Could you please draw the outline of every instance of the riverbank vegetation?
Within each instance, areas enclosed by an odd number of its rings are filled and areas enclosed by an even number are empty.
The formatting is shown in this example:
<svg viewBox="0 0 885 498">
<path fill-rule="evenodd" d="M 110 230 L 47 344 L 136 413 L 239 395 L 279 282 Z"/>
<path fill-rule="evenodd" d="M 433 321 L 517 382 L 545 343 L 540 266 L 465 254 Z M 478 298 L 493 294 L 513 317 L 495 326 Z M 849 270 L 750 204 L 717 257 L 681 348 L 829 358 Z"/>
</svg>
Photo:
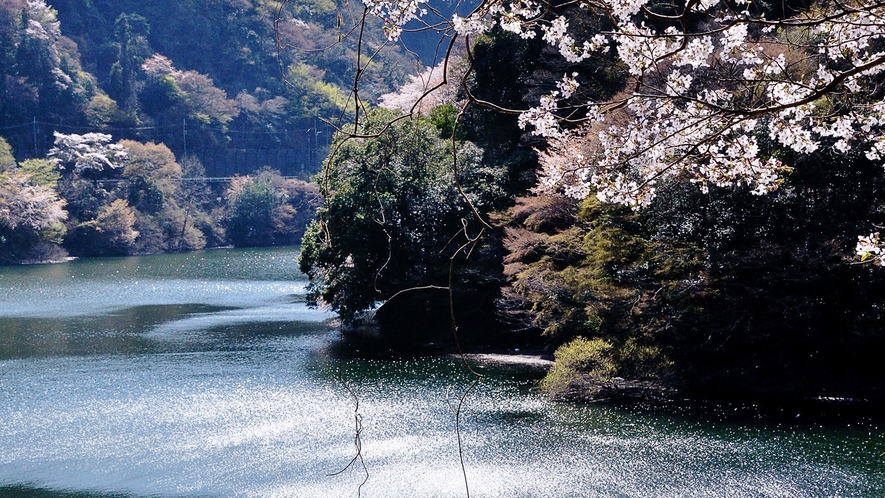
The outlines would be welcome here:
<svg viewBox="0 0 885 498">
<path fill-rule="evenodd" d="M 316 171 L 332 132 L 322 121 L 336 118 L 344 107 L 350 57 L 355 57 L 354 41 L 336 42 L 339 24 L 358 10 L 320 3 L 281 6 L 274 2 L 158 2 L 1 0 L 0 9 L 0 264 L 59 260 L 68 256 L 126 255 L 189 250 L 222 245 L 297 244 L 317 204 L 316 189 L 305 181 Z M 375 60 L 392 64 L 366 69 L 363 90 L 380 95 L 405 76 L 394 69 L 406 66 L 400 51 L 381 50 Z M 335 50 L 323 53 L 316 48 L 335 45 Z"/>
<path fill-rule="evenodd" d="M 435 121 L 425 117 L 391 122 L 399 113 L 379 109 L 367 115 L 360 133 L 377 138 L 353 141 L 341 133 L 325 170 L 316 179 L 325 200 L 302 243 L 301 268 L 312 279 L 307 301 L 328 303 L 346 323 L 383 301 L 375 315 L 387 334 L 394 335 L 402 345 L 442 341 L 447 342 L 451 328 L 450 297 L 457 302 L 455 319 L 471 323 L 467 330 L 482 324 L 493 325 L 493 298 L 502 282 L 496 272 L 485 273 L 489 267 L 494 268 L 495 257 L 476 231 L 473 210 L 486 213 L 506 204 L 502 170 L 483 165 L 483 151 L 472 142 L 460 141 L 453 146 L 457 172 L 453 171 L 451 129 L 443 118 Z M 453 295 L 446 291 L 453 277 L 463 283 Z M 414 334 L 414 327 L 419 324 L 425 333 Z"/>
<path fill-rule="evenodd" d="M 113 144 L 109 135 L 93 133 L 86 135 L 56 135 L 56 144 L 47 158 L 5 162 L 0 176 L 0 264 L 58 261 L 68 256 L 117 256 L 188 251 L 231 244 L 237 246 L 292 244 L 299 240 L 320 201 L 316 188 L 301 180 L 284 178 L 277 172 L 267 169 L 248 176 L 236 176 L 228 183 L 208 183 L 198 159 L 189 156 L 179 163 L 166 145 L 122 140 Z M 8 144 L 0 138 L 0 149 L 9 150 Z"/>
<path fill-rule="evenodd" d="M 809 10 L 798 4 L 775 9 L 753 3 L 743 15 L 735 5 L 709 2 L 697 7 L 697 18 L 678 5 L 665 12 L 615 2 L 512 11 L 494 2 L 467 17 L 451 19 L 454 32 L 472 37 L 467 71 L 452 76 L 455 61 L 415 80 L 381 101 L 419 121 L 434 117 L 433 105 L 453 105 L 459 114 L 448 155 L 448 170 L 458 179 L 458 144 L 472 142 L 482 150 L 482 165 L 496 176 L 506 198 L 430 226 L 445 232 L 432 239 L 427 224 L 406 226 L 386 217 L 385 203 L 408 202 L 398 196 L 422 197 L 399 188 L 375 189 L 373 182 L 398 172 L 410 152 L 392 149 L 385 163 L 365 169 L 362 190 L 333 185 L 322 193 L 337 206 L 362 206 L 366 227 L 377 233 L 372 244 L 359 237 L 344 238 L 321 216 L 309 236 L 302 262 L 315 287 L 315 297 L 342 311 L 345 321 L 375 307 L 382 311 L 403 294 L 432 289 L 455 296 L 484 282 L 501 282 L 492 299 L 497 325 L 458 319 L 456 302 L 450 331 L 493 350 L 530 345 L 555 352 L 557 361 L 543 385 L 554 396 L 587 398 L 619 391 L 658 393 L 674 389 L 687 395 L 774 398 L 845 398 L 883 402 L 885 376 L 876 366 L 885 342 L 885 278 L 875 263 L 883 252 L 877 235 L 864 235 L 881 224 L 885 188 L 882 164 L 882 59 L 870 48 L 882 43 L 881 7 L 861 3 Z M 375 150 L 405 125 L 391 118 L 392 128 L 370 133 L 358 128 L 337 138 L 350 147 L 328 159 L 321 181 L 354 171 L 351 149 Z M 421 254 L 447 274 L 395 283 L 385 271 L 414 257 L 402 253 L 403 241 L 433 241 Z M 443 314 L 427 315 L 408 324 L 415 344 Z M 425 95 L 439 82 L 450 100 Z M 479 192 L 464 184 L 463 204 Z M 488 331 L 513 330 L 512 342 Z M 334 251 L 336 258 L 321 261 L 322 251 Z M 343 301 L 359 295 L 345 310 Z M 396 228 L 396 240 L 384 235 Z"/>
</svg>

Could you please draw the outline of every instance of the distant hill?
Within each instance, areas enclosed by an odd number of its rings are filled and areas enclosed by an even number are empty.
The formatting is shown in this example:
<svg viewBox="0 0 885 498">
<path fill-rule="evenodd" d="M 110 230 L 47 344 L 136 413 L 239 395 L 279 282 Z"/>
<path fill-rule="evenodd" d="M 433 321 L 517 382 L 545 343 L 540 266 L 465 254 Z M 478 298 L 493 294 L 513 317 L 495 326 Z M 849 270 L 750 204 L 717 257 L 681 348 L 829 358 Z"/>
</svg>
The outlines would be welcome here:
<svg viewBox="0 0 885 498">
<path fill-rule="evenodd" d="M 47 1 L 0 0 L 0 135 L 8 140 L 19 158 L 43 155 L 52 145 L 52 131 L 71 133 L 101 131 L 123 138 L 164 143 L 178 155 L 196 154 L 212 174 L 246 173 L 266 164 L 289 174 L 308 175 L 319 166 L 332 133 L 322 120 L 336 121 L 343 116 L 353 78 L 357 41 L 347 34 L 362 8 L 354 2 L 338 3 L 328 0 L 303 0 L 285 3 L 281 11 L 277 3 L 265 0 L 85 0 Z M 394 88 L 418 68 L 418 57 L 432 61 L 431 44 L 414 41 L 420 53 L 405 51 L 401 45 L 384 43 L 380 29 L 367 31 L 364 47 L 381 50 L 359 84 L 362 97 L 371 99 Z"/>
</svg>

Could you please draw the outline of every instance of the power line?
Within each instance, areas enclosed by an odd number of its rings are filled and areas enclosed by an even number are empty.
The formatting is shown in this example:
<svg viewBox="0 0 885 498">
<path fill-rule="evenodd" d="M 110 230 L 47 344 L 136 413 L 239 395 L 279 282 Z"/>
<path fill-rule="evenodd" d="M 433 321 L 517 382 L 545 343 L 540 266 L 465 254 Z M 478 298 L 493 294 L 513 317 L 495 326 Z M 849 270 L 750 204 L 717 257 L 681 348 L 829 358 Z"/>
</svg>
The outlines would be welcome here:
<svg viewBox="0 0 885 498">
<path fill-rule="evenodd" d="M 162 179 L 175 182 L 194 182 L 217 183 L 230 183 L 234 177 L 182 177 L 180 178 L 166 178 Z M 89 180 L 97 183 L 119 183 L 130 182 L 133 180 L 127 179 L 120 178 L 116 179 L 101 179 Z M 303 178 L 296 176 L 282 176 L 283 179 L 293 179 L 298 180 Z"/>
<path fill-rule="evenodd" d="M 128 127 L 104 128 L 97 130 L 95 126 L 71 125 L 60 123 L 53 123 L 40 121 L 35 118 L 33 121 L 19 124 L 0 127 L 0 130 L 7 130 L 21 128 L 25 128 L 38 125 L 55 129 L 79 130 L 87 132 L 95 132 L 99 133 L 110 132 L 142 131 L 153 130 L 183 129 L 187 133 L 186 120 L 182 120 L 182 124 L 175 124 Z M 274 131 L 240 130 L 227 130 L 223 133 L 230 135 L 280 135 L 290 133 L 313 133 L 322 134 L 323 130 L 312 128 L 283 128 Z"/>
<path fill-rule="evenodd" d="M 4 130 L 20 128 L 31 126 L 31 122 L 27 123 L 26 123 L 18 125 L 14 125 L 2 127 L 0 127 L 0 130 Z"/>
<path fill-rule="evenodd" d="M 142 126 L 134 127 L 110 128 L 104 128 L 99 131 L 96 131 L 96 127 L 92 126 L 70 125 L 59 123 L 52 123 L 34 120 L 34 124 L 36 124 L 54 129 L 82 130 L 88 132 L 95 132 L 100 133 L 104 132 L 137 131 L 153 130 L 172 129 L 180 128 L 180 125 L 175 124 L 167 125 Z"/>
</svg>

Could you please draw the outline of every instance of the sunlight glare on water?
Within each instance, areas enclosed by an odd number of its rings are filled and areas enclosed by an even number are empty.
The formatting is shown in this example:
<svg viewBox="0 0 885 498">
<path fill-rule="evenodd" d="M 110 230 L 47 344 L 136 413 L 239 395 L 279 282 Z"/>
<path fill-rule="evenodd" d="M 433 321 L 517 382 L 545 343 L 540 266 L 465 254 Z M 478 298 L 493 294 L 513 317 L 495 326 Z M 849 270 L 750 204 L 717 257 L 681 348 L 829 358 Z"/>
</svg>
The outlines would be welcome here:
<svg viewBox="0 0 885 498">
<path fill-rule="evenodd" d="M 304 306 L 305 278 L 298 273 L 295 250 L 273 249 L 85 261 L 48 267 L 0 268 L 0 496 L 49 498 L 117 497 L 451 497 L 466 497 L 453 410 L 472 379 L 456 358 L 433 357 L 386 360 L 336 358 L 339 333 L 327 322 L 331 315 Z M 470 497 L 885 496 L 885 439 L 876 423 L 819 425 L 734 421 L 633 409 L 553 403 L 534 389 L 541 372 L 523 366 L 487 365 L 482 379 L 463 404 L 461 431 Z M 358 460 L 353 466 L 357 420 L 367 474 Z"/>
</svg>

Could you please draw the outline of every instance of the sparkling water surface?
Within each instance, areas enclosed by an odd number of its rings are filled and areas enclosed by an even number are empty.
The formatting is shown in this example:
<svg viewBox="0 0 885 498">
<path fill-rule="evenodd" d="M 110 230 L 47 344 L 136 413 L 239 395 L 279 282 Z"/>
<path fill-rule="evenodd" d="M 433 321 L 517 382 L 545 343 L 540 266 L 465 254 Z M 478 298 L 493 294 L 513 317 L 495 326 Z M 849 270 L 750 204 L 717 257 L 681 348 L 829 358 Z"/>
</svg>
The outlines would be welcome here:
<svg viewBox="0 0 885 498">
<path fill-rule="evenodd" d="M 305 278 L 298 272 L 296 248 L 221 250 L 178 255 L 76 261 L 58 265 L 0 268 L 0 496 L 23 497 L 356 497 L 462 497 L 471 497 L 885 496 L 885 433 L 877 422 L 792 423 L 683 415 L 671 412 L 553 403 L 535 391 L 538 370 L 514 366 L 473 365 L 484 375 L 463 404 L 461 431 L 465 475 L 462 471 L 453 409 L 473 379 L 458 359 L 442 357 L 391 359 L 337 359 L 338 334 L 329 314 L 304 305 Z"/>
</svg>

